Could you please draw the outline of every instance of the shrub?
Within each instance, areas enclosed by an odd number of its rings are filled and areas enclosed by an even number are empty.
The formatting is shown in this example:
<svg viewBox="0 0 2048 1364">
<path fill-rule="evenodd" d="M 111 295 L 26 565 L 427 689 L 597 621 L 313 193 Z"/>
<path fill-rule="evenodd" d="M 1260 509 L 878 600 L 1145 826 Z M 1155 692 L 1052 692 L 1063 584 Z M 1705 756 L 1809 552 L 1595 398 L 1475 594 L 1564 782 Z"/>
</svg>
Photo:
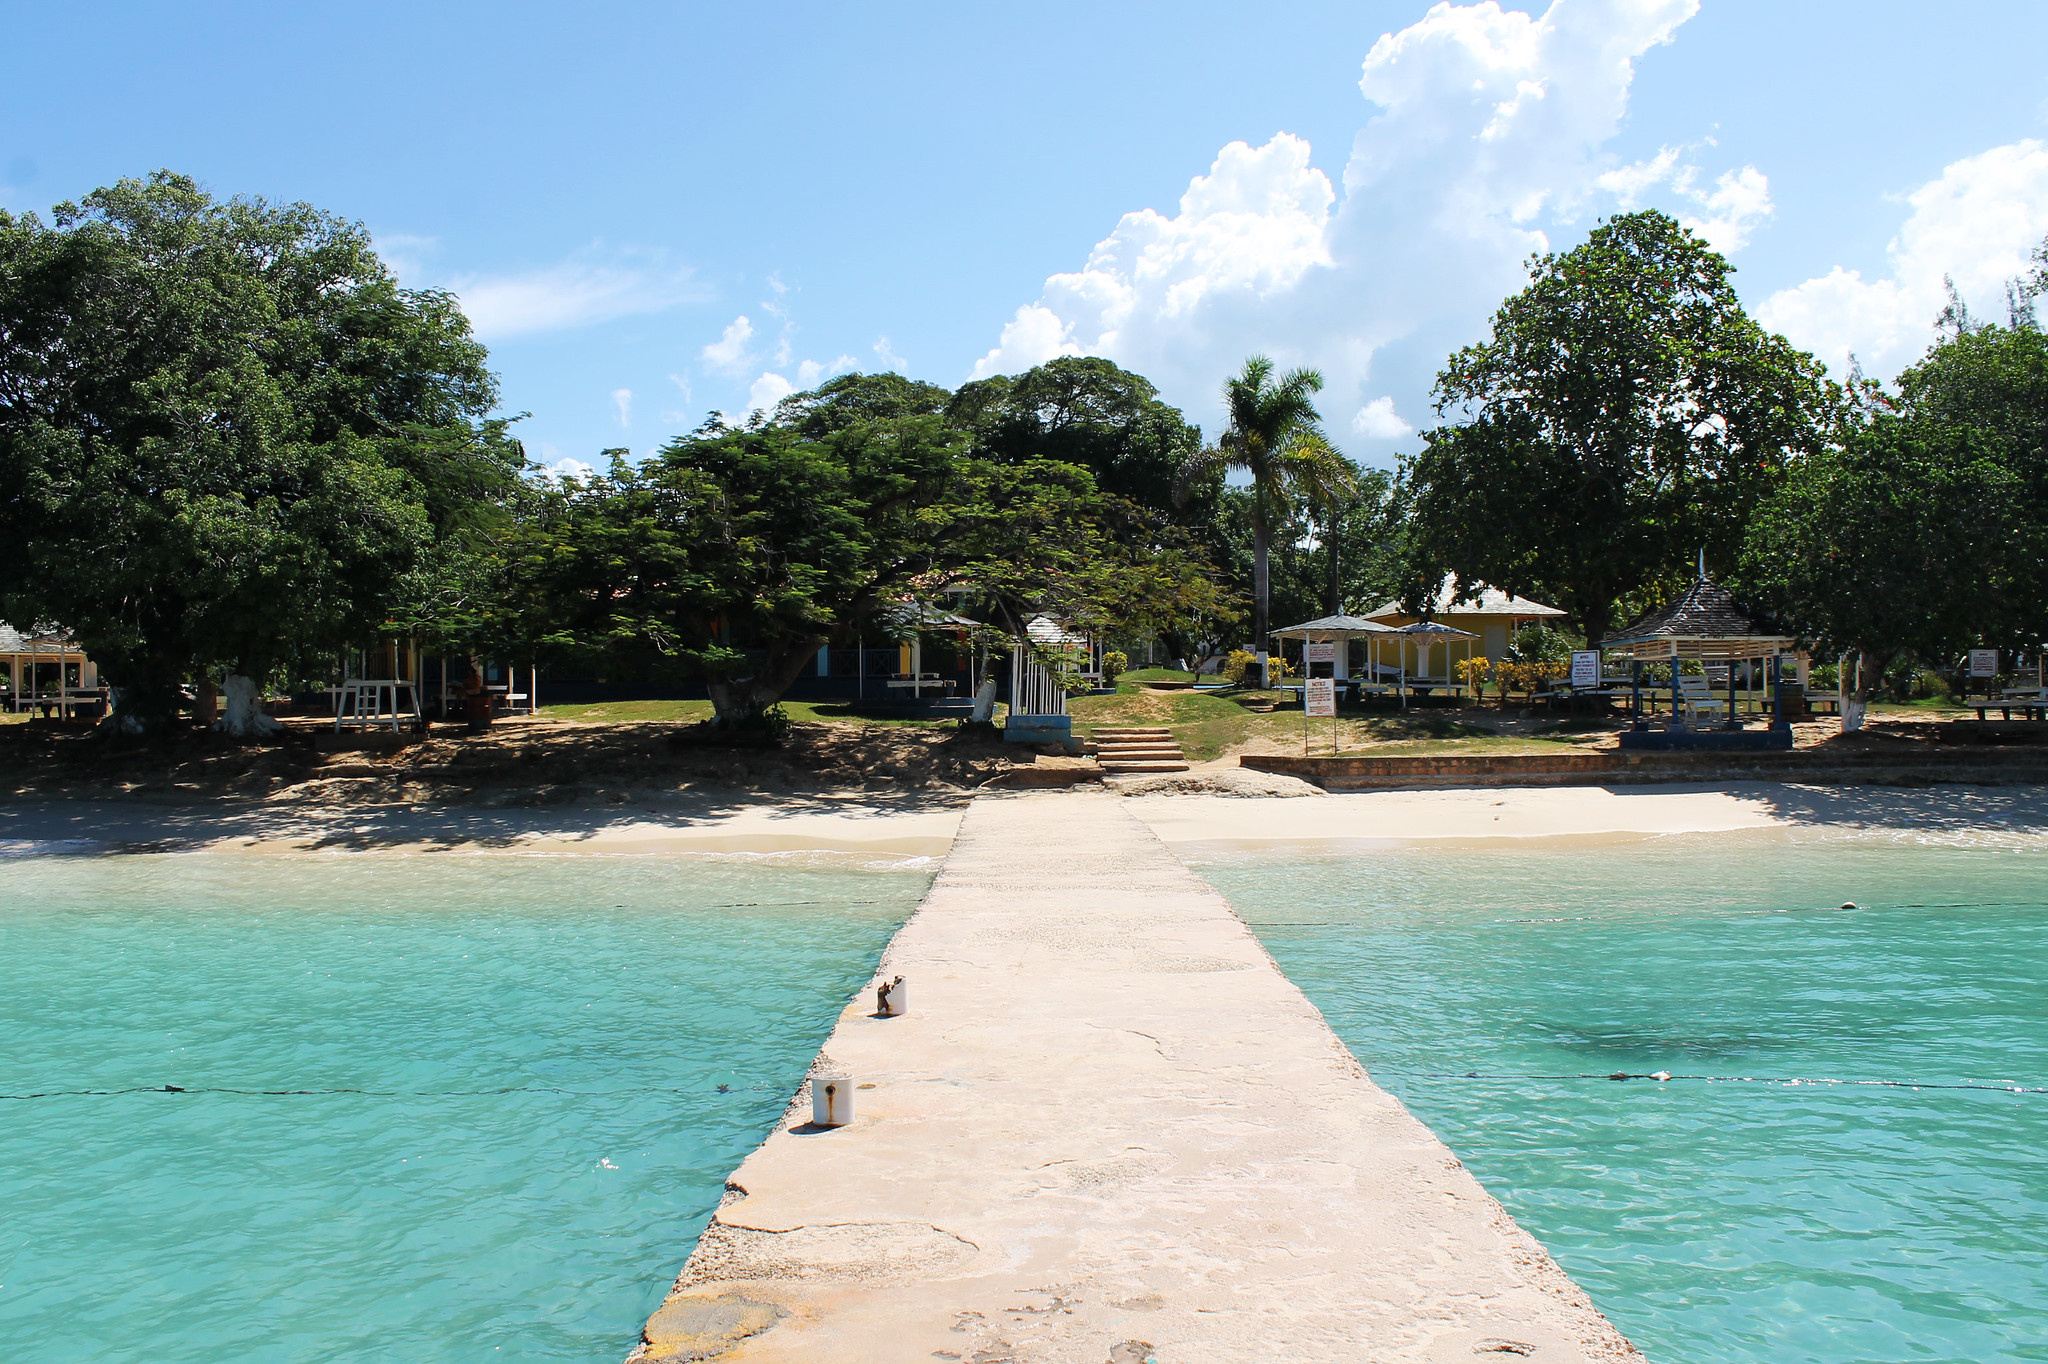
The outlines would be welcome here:
<svg viewBox="0 0 2048 1364">
<path fill-rule="evenodd" d="M 1129 669 L 1128 657 L 1120 651 L 1112 651 L 1104 654 L 1101 660 L 1101 671 L 1103 686 L 1114 687 L 1118 676 Z"/>
</svg>

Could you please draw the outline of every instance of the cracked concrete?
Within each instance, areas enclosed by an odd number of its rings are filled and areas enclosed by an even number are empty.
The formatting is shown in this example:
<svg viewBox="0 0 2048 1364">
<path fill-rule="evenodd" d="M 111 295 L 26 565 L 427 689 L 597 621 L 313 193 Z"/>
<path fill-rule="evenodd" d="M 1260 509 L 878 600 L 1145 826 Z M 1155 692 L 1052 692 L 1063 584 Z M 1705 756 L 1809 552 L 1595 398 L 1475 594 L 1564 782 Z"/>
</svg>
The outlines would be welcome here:
<svg viewBox="0 0 2048 1364">
<path fill-rule="evenodd" d="M 1372 1081 L 1223 901 L 1109 793 L 1047 792 L 977 798 L 925 903 L 889 945 L 881 972 L 908 978 L 912 1012 L 879 1019 L 864 988 L 843 1013 L 821 1059 L 861 1084 L 858 1121 L 838 1130 L 810 1127 L 807 1085 L 776 1129 L 732 1176 L 731 1189 L 633 1357 L 642 1364 L 696 1360 L 878 1364 L 941 1360 L 1004 1364 L 1230 1364 L 1234 1361 L 1641 1361 L 1633 1349 L 1436 1138 Z"/>
</svg>

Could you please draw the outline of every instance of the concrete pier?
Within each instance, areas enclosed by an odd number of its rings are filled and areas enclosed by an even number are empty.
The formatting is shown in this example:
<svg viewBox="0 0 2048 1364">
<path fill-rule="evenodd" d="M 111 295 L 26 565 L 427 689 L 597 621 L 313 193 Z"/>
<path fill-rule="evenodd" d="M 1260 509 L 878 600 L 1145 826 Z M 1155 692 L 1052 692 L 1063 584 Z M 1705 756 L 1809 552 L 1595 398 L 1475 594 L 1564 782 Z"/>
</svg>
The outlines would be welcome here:
<svg viewBox="0 0 2048 1364">
<path fill-rule="evenodd" d="M 1639 1360 L 1640 1356 L 1429 1131 L 1372 1081 L 1225 903 L 1111 795 L 1072 792 L 985 796 L 975 802 L 925 903 L 890 944 L 881 971 L 907 978 L 910 1013 L 882 1019 L 867 989 L 844 1011 L 813 1072 L 844 1071 L 859 1088 L 851 1126 L 813 1128 L 808 1084 L 770 1137 L 742 1165 L 633 1360 L 885 1364 L 932 1360 L 1001 1364 L 1308 1364 L 1312 1361 Z"/>
</svg>

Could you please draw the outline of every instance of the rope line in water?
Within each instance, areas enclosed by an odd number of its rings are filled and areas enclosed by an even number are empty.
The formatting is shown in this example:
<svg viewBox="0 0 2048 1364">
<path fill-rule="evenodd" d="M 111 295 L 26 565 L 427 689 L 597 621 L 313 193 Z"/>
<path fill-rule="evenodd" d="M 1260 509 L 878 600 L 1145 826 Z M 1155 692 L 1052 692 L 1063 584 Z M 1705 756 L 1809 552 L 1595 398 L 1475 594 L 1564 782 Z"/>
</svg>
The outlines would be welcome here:
<svg viewBox="0 0 2048 1364">
<path fill-rule="evenodd" d="M 358 1095 L 372 1097 L 484 1097 L 518 1093 L 546 1093 L 577 1097 L 612 1097 L 651 1093 L 692 1094 L 707 1092 L 702 1088 L 646 1086 L 602 1091 L 583 1091 L 547 1086 L 514 1086 L 464 1091 L 376 1091 L 348 1088 L 258 1089 L 164 1085 L 101 1090 L 79 1090 L 0 1094 L 0 1100 L 28 1100 L 58 1097 L 117 1096 L 140 1094 L 220 1094 L 254 1096 L 295 1096 Z M 718 1084 L 711 1092 L 722 1094 L 774 1088 L 764 1083 L 739 1087 Z"/>
<path fill-rule="evenodd" d="M 1476 1079 L 1500 1081 L 1649 1080 L 1660 1082 L 1685 1081 L 1731 1084 L 1763 1084 L 1785 1086 L 1846 1086 L 2048 1094 L 2048 1087 L 1975 1082 L 1954 1083 L 1918 1082 L 1908 1080 L 1702 1075 L 1682 1075 L 1664 1072 L 1642 1074 L 1625 1072 L 1545 1075 L 1512 1075 L 1465 1072 L 1461 1073 L 1410 1073 L 1426 1079 Z"/>
</svg>

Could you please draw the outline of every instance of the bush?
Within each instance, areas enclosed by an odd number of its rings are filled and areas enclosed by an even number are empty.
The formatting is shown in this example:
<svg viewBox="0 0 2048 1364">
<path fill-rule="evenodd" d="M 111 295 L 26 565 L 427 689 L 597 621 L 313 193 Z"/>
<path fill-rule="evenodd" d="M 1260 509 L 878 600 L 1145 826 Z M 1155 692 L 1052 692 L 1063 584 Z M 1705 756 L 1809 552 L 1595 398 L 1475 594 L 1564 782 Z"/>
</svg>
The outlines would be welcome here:
<svg viewBox="0 0 2048 1364">
<path fill-rule="evenodd" d="M 1257 658 L 1249 650 L 1235 649 L 1227 656 L 1223 671 L 1225 676 L 1241 686 L 1257 686 L 1261 683 L 1257 673 Z"/>
<path fill-rule="evenodd" d="M 1102 684 L 1106 687 L 1114 687 L 1118 676 L 1128 670 L 1129 664 L 1127 656 L 1118 650 L 1103 654 L 1101 661 Z"/>
</svg>

